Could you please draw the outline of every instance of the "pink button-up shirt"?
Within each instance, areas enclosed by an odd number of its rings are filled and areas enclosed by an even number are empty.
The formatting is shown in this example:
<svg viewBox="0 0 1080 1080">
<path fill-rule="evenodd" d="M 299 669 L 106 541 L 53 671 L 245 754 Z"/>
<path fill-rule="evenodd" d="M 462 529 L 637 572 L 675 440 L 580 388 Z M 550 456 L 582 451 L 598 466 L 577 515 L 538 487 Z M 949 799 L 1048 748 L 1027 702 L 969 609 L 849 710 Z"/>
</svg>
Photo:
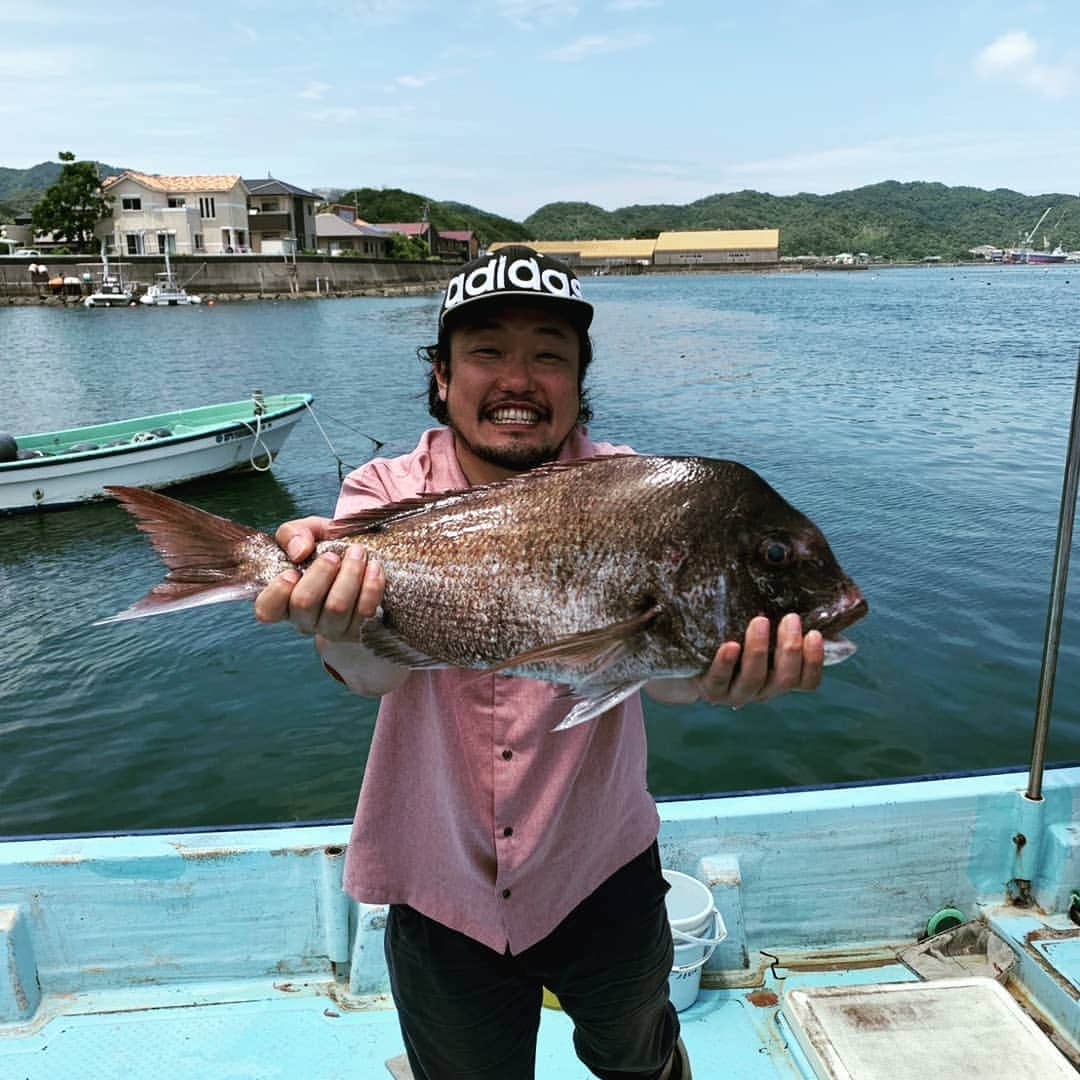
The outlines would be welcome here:
<svg viewBox="0 0 1080 1080">
<path fill-rule="evenodd" d="M 551 731 L 571 707 L 549 682 L 444 669 L 412 672 L 402 686 L 382 698 L 346 858 L 345 887 L 356 900 L 374 903 L 407 903 L 429 917 L 501 952 L 520 953 L 544 937 L 605 879 L 649 846 L 658 832 L 659 817 L 646 785 L 646 739 L 638 694 L 602 716 L 563 732 Z M 336 516 L 418 495 L 468 487 L 448 428 L 429 429 L 411 454 L 369 462 L 345 478 Z M 628 451 L 592 441 L 578 429 L 564 446 L 560 461 Z"/>
</svg>

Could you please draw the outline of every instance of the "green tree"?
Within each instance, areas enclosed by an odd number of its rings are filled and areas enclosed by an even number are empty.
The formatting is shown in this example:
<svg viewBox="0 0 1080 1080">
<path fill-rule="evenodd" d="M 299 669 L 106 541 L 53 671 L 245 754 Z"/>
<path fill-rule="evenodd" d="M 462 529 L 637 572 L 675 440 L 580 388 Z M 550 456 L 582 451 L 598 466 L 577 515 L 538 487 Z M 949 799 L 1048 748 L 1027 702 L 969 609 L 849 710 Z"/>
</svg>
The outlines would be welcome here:
<svg viewBox="0 0 1080 1080">
<path fill-rule="evenodd" d="M 419 236 L 407 236 L 401 233 L 392 233 L 390 237 L 390 256 L 395 259 L 416 260 L 426 259 L 430 253 L 426 244 Z"/>
<path fill-rule="evenodd" d="M 80 249 L 87 249 L 92 245 L 95 225 L 110 214 L 113 200 L 103 194 L 95 165 L 89 161 L 76 161 L 74 153 L 62 150 L 58 156 L 63 165 L 59 179 L 46 190 L 42 198 L 33 208 L 32 219 L 35 230 L 52 233 L 55 239 L 72 242 Z"/>
</svg>

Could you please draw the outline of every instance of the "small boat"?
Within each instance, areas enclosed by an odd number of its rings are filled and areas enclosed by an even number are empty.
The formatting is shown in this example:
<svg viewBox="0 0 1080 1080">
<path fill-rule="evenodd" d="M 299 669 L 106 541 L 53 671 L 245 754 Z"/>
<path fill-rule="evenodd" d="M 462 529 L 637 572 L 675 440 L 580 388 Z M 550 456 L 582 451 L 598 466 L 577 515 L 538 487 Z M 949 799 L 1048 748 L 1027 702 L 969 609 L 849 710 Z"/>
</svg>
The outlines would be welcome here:
<svg viewBox="0 0 1080 1080">
<path fill-rule="evenodd" d="M 123 263 L 114 264 L 119 268 L 117 273 L 111 272 L 105 244 L 103 242 L 101 252 L 101 278 L 93 292 L 82 301 L 86 307 L 129 307 L 135 302 L 135 287 L 133 283 L 124 281 L 122 271 Z"/>
<path fill-rule="evenodd" d="M 200 296 L 188 294 L 183 286 L 177 283 L 172 273 L 168 248 L 164 248 L 165 272 L 157 275 L 155 281 L 139 299 L 140 304 L 150 306 L 185 306 L 201 304 L 202 300 Z"/>
<path fill-rule="evenodd" d="M 251 468 L 266 470 L 314 398 L 309 394 L 263 395 L 257 390 L 250 399 L 56 431 L 20 436 L 0 435 L 0 513 L 59 508 L 105 498 L 104 487 L 112 484 L 162 488 L 215 473 Z"/>
</svg>

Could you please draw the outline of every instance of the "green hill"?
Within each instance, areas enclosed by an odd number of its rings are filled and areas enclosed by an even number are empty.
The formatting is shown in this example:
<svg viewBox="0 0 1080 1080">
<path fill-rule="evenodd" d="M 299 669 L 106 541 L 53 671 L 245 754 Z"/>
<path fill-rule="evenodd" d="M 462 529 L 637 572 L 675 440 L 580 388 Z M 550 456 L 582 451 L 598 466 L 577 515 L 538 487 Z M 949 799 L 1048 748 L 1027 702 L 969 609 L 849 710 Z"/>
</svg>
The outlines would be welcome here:
<svg viewBox="0 0 1080 1080">
<path fill-rule="evenodd" d="M 439 202 L 422 195 L 398 189 L 377 189 L 367 187 L 345 192 L 337 201 L 344 204 L 356 206 L 360 217 L 372 223 L 387 222 L 420 221 L 427 214 L 428 219 L 438 231 L 473 230 L 482 245 L 497 240 L 527 240 L 534 237 L 519 223 L 458 202 Z"/>
<path fill-rule="evenodd" d="M 47 188 L 57 181 L 62 169 L 62 162 L 45 162 L 26 169 L 0 167 L 0 220 L 22 212 L 30 212 Z M 96 162 L 100 177 L 122 173 L 125 169 Z"/>
<path fill-rule="evenodd" d="M 777 196 L 751 191 L 711 195 L 684 206 L 636 205 L 609 211 L 588 203 L 565 202 L 546 204 L 524 220 L 524 226 L 537 238 L 547 240 L 652 237 L 662 231 L 775 227 L 781 230 L 781 255 L 832 255 L 843 251 L 862 252 L 890 259 L 919 259 L 930 254 L 949 259 L 967 257 L 968 249 L 984 243 L 1007 248 L 1030 231 L 1047 207 L 1054 207 L 1033 243 L 1040 247 L 1044 236 L 1068 250 L 1080 248 L 1080 198 L 1063 194 L 1028 196 L 1004 188 L 991 191 L 969 187 L 949 187 L 940 183 L 890 181 L 828 195 Z"/>
</svg>

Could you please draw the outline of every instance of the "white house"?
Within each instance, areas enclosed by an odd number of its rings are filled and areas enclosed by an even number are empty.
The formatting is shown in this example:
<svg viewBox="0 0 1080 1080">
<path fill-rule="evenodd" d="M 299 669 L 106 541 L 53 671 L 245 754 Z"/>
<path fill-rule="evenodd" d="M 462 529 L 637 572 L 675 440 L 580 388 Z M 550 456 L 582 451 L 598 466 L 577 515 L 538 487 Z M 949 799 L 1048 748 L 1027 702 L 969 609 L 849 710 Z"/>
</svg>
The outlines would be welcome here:
<svg viewBox="0 0 1080 1080">
<path fill-rule="evenodd" d="M 104 193 L 113 198 L 112 215 L 101 221 L 94 232 L 97 236 L 108 240 L 114 251 L 124 255 L 157 254 L 165 251 L 182 254 L 247 252 L 250 248 L 248 194 L 240 175 L 168 176 L 128 171 L 101 181 Z"/>
</svg>

